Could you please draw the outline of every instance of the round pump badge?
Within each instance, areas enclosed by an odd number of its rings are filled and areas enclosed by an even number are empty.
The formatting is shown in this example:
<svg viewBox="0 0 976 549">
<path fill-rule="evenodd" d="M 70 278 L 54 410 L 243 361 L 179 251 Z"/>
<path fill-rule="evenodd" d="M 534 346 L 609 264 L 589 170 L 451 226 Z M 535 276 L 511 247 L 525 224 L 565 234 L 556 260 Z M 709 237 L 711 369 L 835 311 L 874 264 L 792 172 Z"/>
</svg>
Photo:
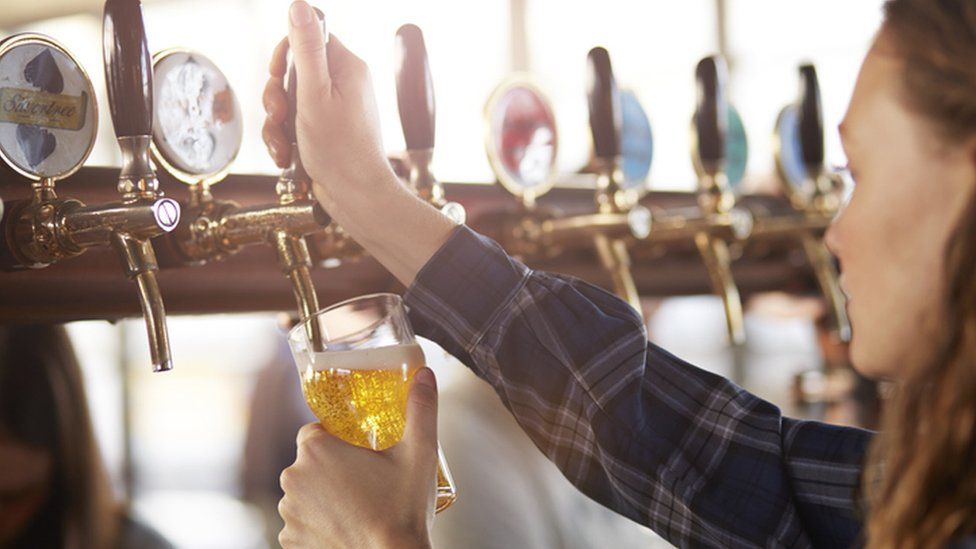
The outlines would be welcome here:
<svg viewBox="0 0 976 549">
<path fill-rule="evenodd" d="M 525 81 L 512 81 L 501 86 L 492 94 L 486 107 L 487 138 L 486 145 L 488 157 L 498 180 L 509 192 L 528 201 L 540 196 L 549 190 L 553 183 L 558 142 L 555 119 L 549 102 L 535 86 Z"/>
<path fill-rule="evenodd" d="M 653 156 L 653 136 L 649 120 L 636 95 L 631 90 L 622 90 L 620 94 L 622 121 L 621 143 L 623 182 L 622 186 L 625 190 L 636 189 L 644 185 L 650 172 Z"/>
<path fill-rule="evenodd" d="M 730 105 L 728 111 L 728 119 L 726 149 L 726 174 L 730 185 L 734 190 L 743 180 L 747 169 L 748 157 L 748 142 L 743 122 L 740 115 L 736 109 Z"/>
<path fill-rule="evenodd" d="M 787 185 L 787 190 L 792 194 L 804 195 L 809 192 L 806 185 L 808 178 L 803 160 L 802 145 L 799 129 L 799 119 L 797 110 L 795 106 L 791 105 L 784 108 L 777 119 L 775 132 L 776 152 L 776 164 L 782 179 Z"/>
<path fill-rule="evenodd" d="M 191 184 L 203 182 L 213 183 L 222 179 L 240 149 L 243 133 L 240 105 L 226 77 L 212 61 L 199 53 L 183 50 L 168 50 L 154 56 L 154 113 L 152 151 L 157 161 L 169 172 L 181 181 Z"/>
<path fill-rule="evenodd" d="M 0 42 L 0 157 L 17 172 L 31 179 L 61 179 L 75 172 L 85 161 L 94 145 L 97 129 L 97 107 L 91 82 L 86 72 L 66 49 L 51 38 L 31 33 L 14 35 Z"/>
</svg>

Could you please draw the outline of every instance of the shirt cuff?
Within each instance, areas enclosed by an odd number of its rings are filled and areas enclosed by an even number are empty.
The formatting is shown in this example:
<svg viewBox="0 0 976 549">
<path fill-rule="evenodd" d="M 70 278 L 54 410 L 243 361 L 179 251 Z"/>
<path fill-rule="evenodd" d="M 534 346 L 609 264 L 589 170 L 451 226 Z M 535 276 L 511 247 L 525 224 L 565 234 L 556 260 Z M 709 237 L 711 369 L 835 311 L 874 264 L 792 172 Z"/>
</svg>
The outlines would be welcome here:
<svg viewBox="0 0 976 549">
<path fill-rule="evenodd" d="M 462 360 L 472 352 L 500 314 L 507 309 L 531 273 L 530 269 L 507 254 L 498 243 L 461 224 L 421 270 L 404 297 L 413 324 L 418 334 L 438 342 L 447 350 Z"/>
</svg>

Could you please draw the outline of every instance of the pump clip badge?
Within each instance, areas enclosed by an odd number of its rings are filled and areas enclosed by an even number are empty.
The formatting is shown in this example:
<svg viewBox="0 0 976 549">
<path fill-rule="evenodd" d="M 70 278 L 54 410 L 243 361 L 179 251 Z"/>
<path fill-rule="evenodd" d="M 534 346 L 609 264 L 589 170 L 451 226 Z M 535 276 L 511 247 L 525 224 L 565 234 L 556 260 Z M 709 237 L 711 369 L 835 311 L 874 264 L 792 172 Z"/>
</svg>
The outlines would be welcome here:
<svg viewBox="0 0 976 549">
<path fill-rule="evenodd" d="M 56 43 L 39 36 L 14 36 L 0 44 L 0 155 L 18 171 L 34 178 L 52 177 L 57 178 L 65 177 L 83 163 L 93 143 L 96 129 L 93 113 L 94 107 L 92 86 L 87 76 L 74 59 Z"/>
</svg>

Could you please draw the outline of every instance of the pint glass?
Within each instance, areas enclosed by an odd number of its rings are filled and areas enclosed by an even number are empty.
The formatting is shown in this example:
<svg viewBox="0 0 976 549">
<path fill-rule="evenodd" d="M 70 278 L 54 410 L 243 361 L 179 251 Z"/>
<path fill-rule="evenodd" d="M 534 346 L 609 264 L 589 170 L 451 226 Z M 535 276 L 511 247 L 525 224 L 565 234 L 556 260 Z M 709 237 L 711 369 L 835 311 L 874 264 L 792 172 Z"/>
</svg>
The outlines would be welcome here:
<svg viewBox="0 0 976 549">
<path fill-rule="evenodd" d="M 425 365 L 425 358 L 407 318 L 401 298 L 394 294 L 374 294 L 348 300 L 319 311 L 293 328 L 287 338 L 299 372 L 304 396 L 311 409 L 327 431 L 349 443 L 379 451 L 391 447 L 399 441 L 404 432 L 408 390 L 415 373 Z M 436 512 L 442 511 L 456 500 L 456 489 L 442 452 L 438 445 Z"/>
</svg>

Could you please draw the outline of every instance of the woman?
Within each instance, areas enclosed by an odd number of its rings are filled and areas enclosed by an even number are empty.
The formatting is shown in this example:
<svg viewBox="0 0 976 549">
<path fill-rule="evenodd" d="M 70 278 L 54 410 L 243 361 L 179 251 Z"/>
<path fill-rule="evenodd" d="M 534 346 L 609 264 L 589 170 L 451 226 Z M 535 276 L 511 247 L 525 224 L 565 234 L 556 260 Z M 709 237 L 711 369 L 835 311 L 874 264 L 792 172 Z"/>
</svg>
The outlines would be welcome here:
<svg viewBox="0 0 976 549">
<path fill-rule="evenodd" d="M 319 201 L 359 243 L 410 288 L 406 297 L 417 332 L 435 340 L 488 381 L 539 448 L 587 495 L 682 546 L 796 546 L 943 547 L 976 542 L 976 64 L 976 4 L 971 0 L 889 0 L 885 22 L 863 64 L 841 135 L 858 188 L 826 239 L 841 263 L 853 326 L 852 361 L 862 373 L 901 381 L 885 415 L 883 434 L 784 418 L 776 407 L 647 343 L 641 318 L 621 301 L 579 280 L 529 270 L 489 240 L 449 222 L 402 187 L 390 172 L 383 153 L 367 67 L 333 38 L 326 49 L 313 14 L 302 0 L 291 5 L 289 37 L 298 73 L 299 150 Z M 297 462 L 281 476 L 285 495 L 279 507 L 286 525 L 280 536 L 283 546 L 428 546 L 432 504 L 436 395 L 432 374 L 421 372 L 410 396 L 407 427 L 401 444 L 380 454 L 349 447 L 312 424 L 300 431 Z M 278 48 L 265 95 L 265 141 L 279 165 L 288 161 L 289 149 L 282 134 L 284 54 Z"/>
<path fill-rule="evenodd" d="M 63 328 L 49 325 L 0 326 L 0 547 L 93 549 L 122 548 L 169 548 L 169 544 L 153 532 L 128 519 L 114 499 L 109 481 L 98 454 L 84 394 L 82 376 L 69 340 Z"/>
</svg>

